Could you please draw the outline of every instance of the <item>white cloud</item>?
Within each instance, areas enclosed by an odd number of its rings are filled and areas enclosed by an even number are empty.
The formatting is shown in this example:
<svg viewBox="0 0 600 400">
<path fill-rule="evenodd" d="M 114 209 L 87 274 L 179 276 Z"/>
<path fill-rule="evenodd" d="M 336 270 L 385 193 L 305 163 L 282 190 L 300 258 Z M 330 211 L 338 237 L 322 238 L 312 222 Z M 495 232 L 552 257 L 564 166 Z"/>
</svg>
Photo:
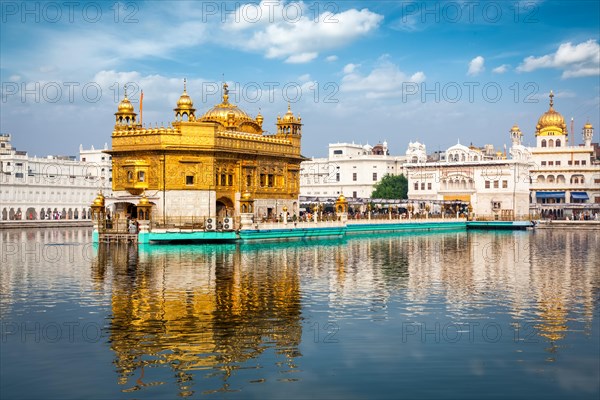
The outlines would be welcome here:
<svg viewBox="0 0 600 400">
<path fill-rule="evenodd" d="M 348 63 L 350 64 L 345 65 L 343 69 L 343 73 L 346 74 L 350 74 L 359 66 L 357 65 L 352 63 Z"/>
<path fill-rule="evenodd" d="M 250 50 L 262 53 L 268 58 L 285 58 L 286 62 L 298 63 L 311 61 L 322 51 L 342 47 L 378 28 L 384 17 L 365 8 L 361 10 L 351 9 L 337 13 L 326 11 L 315 17 L 314 12 L 307 4 L 300 2 L 289 3 L 262 1 L 259 5 L 245 5 L 238 8 L 237 13 L 232 15 L 222 29 L 229 39 L 231 45 L 246 50 Z M 252 6 L 252 16 L 248 17 Z"/>
<path fill-rule="evenodd" d="M 504 64 L 497 67 L 492 70 L 493 73 L 502 74 L 506 72 L 508 70 L 509 66 L 508 64 Z"/>
<path fill-rule="evenodd" d="M 477 56 L 471 60 L 469 64 L 469 68 L 467 74 L 473 76 L 477 75 L 485 69 L 484 66 L 485 59 L 481 56 Z"/>
<path fill-rule="evenodd" d="M 530 56 L 525 58 L 516 69 L 521 72 L 529 72 L 543 68 L 550 68 L 563 69 L 562 78 L 584 77 L 589 76 L 595 76 L 600 74 L 600 46 L 595 40 L 591 39 L 590 40 L 574 45 L 570 42 L 560 44 L 556 52 L 538 57 Z"/>
<path fill-rule="evenodd" d="M 341 90 L 345 92 L 364 92 L 367 98 L 372 98 L 393 97 L 401 95 L 407 84 L 419 84 L 425 81 L 426 77 L 422 71 L 418 71 L 410 76 L 400 70 L 398 66 L 389 61 L 384 56 L 376 67 L 372 71 L 365 75 L 360 73 L 357 65 L 349 64 L 344 67 L 344 75 L 341 81 Z"/>
<path fill-rule="evenodd" d="M 423 22 L 418 14 L 410 14 L 404 15 L 402 17 L 395 20 L 390 23 L 389 27 L 394 30 L 408 32 L 415 32 L 423 30 L 426 28 L 427 24 Z"/>
<path fill-rule="evenodd" d="M 318 55 L 318 53 L 314 52 L 309 52 L 305 53 L 295 54 L 288 57 L 285 61 L 287 63 L 305 63 L 314 60 Z"/>
<path fill-rule="evenodd" d="M 336 55 L 329 55 L 331 56 L 327 56 L 326 59 L 327 62 L 334 62 L 338 60 L 338 56 Z"/>
</svg>

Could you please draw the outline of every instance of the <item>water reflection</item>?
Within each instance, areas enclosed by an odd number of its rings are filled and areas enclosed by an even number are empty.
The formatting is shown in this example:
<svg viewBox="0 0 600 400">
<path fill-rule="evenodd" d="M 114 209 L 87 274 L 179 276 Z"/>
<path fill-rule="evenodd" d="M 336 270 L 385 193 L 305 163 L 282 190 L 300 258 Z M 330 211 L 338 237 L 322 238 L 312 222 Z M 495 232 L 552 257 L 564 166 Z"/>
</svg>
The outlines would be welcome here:
<svg viewBox="0 0 600 400">
<path fill-rule="evenodd" d="M 417 322 L 433 316 L 455 323 L 508 318 L 516 339 L 530 341 L 534 336 L 544 341 L 547 353 L 554 354 L 576 323 L 583 323 L 585 334 L 590 336 L 599 279 L 591 249 L 598 248 L 598 236 L 583 232 L 560 233 L 549 231 L 521 232 L 426 234 L 406 236 L 382 236 L 366 240 L 361 238 L 330 242 L 299 242 L 272 244 L 201 246 L 100 246 L 92 266 L 93 281 L 103 285 L 107 279 L 112 285 L 110 333 L 110 347 L 114 352 L 118 381 L 128 392 L 169 382 L 148 378 L 148 367 L 169 366 L 181 396 L 191 395 L 202 386 L 204 392 L 240 390 L 229 381 L 237 369 L 263 368 L 256 360 L 268 348 L 282 356 L 271 365 L 283 372 L 301 372 L 299 359 L 304 318 L 310 318 L 315 305 L 328 310 L 335 319 L 361 319 L 397 323 L 398 314 Z M 210 387 L 193 383 L 204 378 L 219 378 L 219 385 Z M 266 374 L 258 373 L 254 382 L 264 382 Z"/>
<path fill-rule="evenodd" d="M 166 383 L 161 381 L 151 381 L 144 377 L 148 367 L 167 366 L 172 369 L 181 396 L 192 395 L 198 387 L 204 387 L 206 392 L 230 390 L 228 380 L 238 368 L 263 368 L 248 362 L 270 348 L 274 348 L 278 356 L 276 367 L 283 371 L 297 369 L 296 358 L 301 356 L 298 347 L 302 333 L 299 277 L 297 259 L 287 253 L 261 253 L 260 257 L 247 258 L 234 245 L 149 247 L 115 246 L 100 246 L 92 268 L 95 279 L 112 279 L 112 311 L 110 327 L 110 345 L 116 356 L 115 362 L 120 384 L 127 387 L 124 391 L 137 390 L 145 386 Z M 194 385 L 199 370 L 212 370 L 210 377 L 221 379 L 221 386 L 206 389 L 206 385 Z"/>
<path fill-rule="evenodd" d="M 551 398 L 572 396 L 596 398 L 600 390 L 598 381 L 600 272 L 596 258 L 600 235 L 587 231 L 477 232 L 430 233 L 351 237 L 344 240 L 208 246 L 166 246 L 90 245 L 91 231 L 83 229 L 0 231 L 2 266 L 0 285 L 2 321 L 2 393 L 10 397 L 86 397 L 86 388 L 94 387 L 103 398 L 167 398 L 215 394 L 219 397 L 259 398 L 274 397 L 301 398 L 314 397 L 388 397 L 401 387 L 406 397 L 470 397 L 483 393 L 497 393 L 499 397 Z M 65 333 L 56 342 L 45 337 L 44 324 L 51 327 L 99 325 L 104 334 L 97 342 L 75 334 L 73 342 Z M 481 328 L 488 323 L 500 328 L 500 335 L 481 336 Z M 473 340 L 468 329 L 455 341 L 462 325 L 480 329 Z M 42 333 L 32 330 L 39 321 Z M 30 333 L 18 332 L 25 326 Z"/>
</svg>

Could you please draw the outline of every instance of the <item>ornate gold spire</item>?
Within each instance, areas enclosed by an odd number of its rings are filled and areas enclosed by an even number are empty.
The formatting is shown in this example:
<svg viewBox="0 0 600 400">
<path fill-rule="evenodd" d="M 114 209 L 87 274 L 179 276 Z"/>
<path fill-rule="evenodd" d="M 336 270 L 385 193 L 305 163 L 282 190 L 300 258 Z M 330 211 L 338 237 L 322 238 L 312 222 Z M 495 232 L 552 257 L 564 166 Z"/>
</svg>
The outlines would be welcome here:
<svg viewBox="0 0 600 400">
<path fill-rule="evenodd" d="M 190 121 L 195 120 L 195 109 L 193 106 L 193 102 L 191 98 L 187 93 L 187 81 L 184 77 L 183 86 L 183 92 L 178 101 L 175 110 L 175 116 L 177 121 L 185 120 L 186 117 Z"/>
<path fill-rule="evenodd" d="M 119 103 L 118 108 L 118 112 L 121 113 L 132 113 L 134 112 L 134 108 L 127 96 L 127 85 L 125 85 L 124 88 L 124 96 L 123 100 Z"/>
<path fill-rule="evenodd" d="M 226 82 L 224 82 L 223 85 L 223 104 L 228 104 L 229 94 L 228 86 Z"/>
<path fill-rule="evenodd" d="M 550 92 L 549 96 L 550 100 L 549 104 L 550 106 L 550 110 L 554 109 L 553 108 L 553 99 L 554 95 L 552 90 L 550 90 Z"/>
</svg>

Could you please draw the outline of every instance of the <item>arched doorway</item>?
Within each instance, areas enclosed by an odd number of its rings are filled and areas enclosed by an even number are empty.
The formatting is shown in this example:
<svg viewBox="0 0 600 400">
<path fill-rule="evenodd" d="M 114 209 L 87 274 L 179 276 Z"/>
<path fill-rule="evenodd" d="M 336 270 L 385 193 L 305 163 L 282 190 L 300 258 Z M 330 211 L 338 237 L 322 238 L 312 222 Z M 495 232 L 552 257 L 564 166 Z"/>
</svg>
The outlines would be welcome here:
<svg viewBox="0 0 600 400">
<path fill-rule="evenodd" d="M 216 210 L 217 218 L 221 219 L 227 217 L 227 216 L 232 217 L 234 214 L 234 207 L 233 203 L 229 198 L 225 197 L 220 197 L 216 202 Z"/>
<path fill-rule="evenodd" d="M 37 213 L 35 209 L 32 207 L 31 207 L 26 210 L 26 219 L 29 220 L 34 220 L 38 219 Z"/>
</svg>

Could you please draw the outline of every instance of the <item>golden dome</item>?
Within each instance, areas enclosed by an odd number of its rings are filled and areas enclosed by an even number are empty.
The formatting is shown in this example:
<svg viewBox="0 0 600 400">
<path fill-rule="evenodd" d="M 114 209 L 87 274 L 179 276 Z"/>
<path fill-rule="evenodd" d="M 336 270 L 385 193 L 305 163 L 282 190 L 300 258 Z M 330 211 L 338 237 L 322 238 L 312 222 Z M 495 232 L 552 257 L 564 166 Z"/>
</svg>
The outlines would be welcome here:
<svg viewBox="0 0 600 400">
<path fill-rule="evenodd" d="M 292 111 L 291 110 L 291 106 L 289 102 L 288 103 L 288 109 L 286 113 L 282 118 L 283 122 L 294 122 L 295 118 L 295 117 Z"/>
<path fill-rule="evenodd" d="M 128 98 L 127 95 L 126 90 L 125 92 L 124 99 L 119 103 L 118 108 L 118 113 L 134 113 L 134 108 L 132 104 Z"/>
<path fill-rule="evenodd" d="M 341 193 L 337 200 L 339 202 L 345 202 L 346 200 L 345 196 L 342 194 Z"/>
<path fill-rule="evenodd" d="M 553 99 L 554 95 L 552 91 L 550 91 L 550 109 L 539 118 L 538 123 L 536 127 L 536 134 L 540 134 L 543 129 L 547 128 L 554 128 L 562 134 L 567 134 L 566 124 L 564 119 L 562 115 L 553 109 Z"/>
<path fill-rule="evenodd" d="M 250 200 L 251 198 L 251 193 L 249 191 L 245 191 L 242 195 L 242 197 L 241 195 L 242 200 Z"/>
<path fill-rule="evenodd" d="M 177 102 L 177 108 L 180 109 L 189 109 L 193 108 L 193 102 L 191 98 L 187 93 L 186 88 L 186 79 L 184 79 L 184 89 L 182 94 Z"/>
<path fill-rule="evenodd" d="M 105 203 L 105 199 L 102 193 L 103 192 L 99 192 L 97 196 L 94 200 L 92 206 L 103 207 L 104 207 Z"/>
<path fill-rule="evenodd" d="M 586 129 L 593 129 L 593 128 L 592 124 L 588 121 L 588 123 L 587 121 L 583 128 Z"/>
<path fill-rule="evenodd" d="M 515 123 L 511 129 L 512 132 L 516 132 L 520 131 L 520 129 L 518 125 L 516 124 Z"/>
<path fill-rule="evenodd" d="M 233 130 L 245 132 L 261 134 L 262 130 L 260 123 L 236 105 L 229 103 L 228 86 L 225 82 L 223 86 L 223 99 L 222 103 L 216 105 L 207 111 L 199 120 L 205 122 L 214 122 L 218 123 L 228 130 Z"/>
<path fill-rule="evenodd" d="M 138 207 L 143 206 L 151 206 L 150 202 L 149 201 L 144 192 L 143 196 L 140 199 L 137 205 Z"/>
</svg>

